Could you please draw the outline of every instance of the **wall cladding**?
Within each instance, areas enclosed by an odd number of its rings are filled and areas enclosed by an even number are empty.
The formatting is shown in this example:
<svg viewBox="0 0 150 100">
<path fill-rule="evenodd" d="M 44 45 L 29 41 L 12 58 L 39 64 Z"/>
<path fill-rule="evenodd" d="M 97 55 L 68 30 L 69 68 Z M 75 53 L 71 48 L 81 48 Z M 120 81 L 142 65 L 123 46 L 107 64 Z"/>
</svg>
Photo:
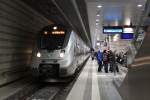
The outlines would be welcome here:
<svg viewBox="0 0 150 100">
<path fill-rule="evenodd" d="M 37 12 L 35 11 L 19 0 L 0 0 L 0 85 L 2 85 L 20 78 L 25 76 L 29 74 L 29 67 L 31 60 L 32 50 L 34 46 L 36 34 L 40 31 L 41 28 L 52 23 Z"/>
</svg>

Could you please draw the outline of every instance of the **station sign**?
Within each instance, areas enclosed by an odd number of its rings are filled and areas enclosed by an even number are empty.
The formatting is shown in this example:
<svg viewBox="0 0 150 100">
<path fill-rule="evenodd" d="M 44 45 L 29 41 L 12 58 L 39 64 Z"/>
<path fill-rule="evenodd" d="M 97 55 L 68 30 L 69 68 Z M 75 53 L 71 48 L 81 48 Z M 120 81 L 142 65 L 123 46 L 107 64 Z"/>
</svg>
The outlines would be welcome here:
<svg viewBox="0 0 150 100">
<path fill-rule="evenodd" d="M 123 28 L 123 33 L 134 33 L 134 32 L 133 28 L 129 27 L 125 27 L 127 28 Z"/>
<path fill-rule="evenodd" d="M 121 35 L 121 39 L 133 39 L 134 35 L 133 37 L 134 29 L 131 27 L 127 27 L 123 29 L 123 33 Z"/>
<path fill-rule="evenodd" d="M 133 33 L 122 33 L 121 35 L 121 39 L 133 39 Z"/>
<path fill-rule="evenodd" d="M 122 33 L 123 32 L 123 28 L 119 26 L 103 26 L 103 33 L 106 34 L 115 34 Z"/>
</svg>

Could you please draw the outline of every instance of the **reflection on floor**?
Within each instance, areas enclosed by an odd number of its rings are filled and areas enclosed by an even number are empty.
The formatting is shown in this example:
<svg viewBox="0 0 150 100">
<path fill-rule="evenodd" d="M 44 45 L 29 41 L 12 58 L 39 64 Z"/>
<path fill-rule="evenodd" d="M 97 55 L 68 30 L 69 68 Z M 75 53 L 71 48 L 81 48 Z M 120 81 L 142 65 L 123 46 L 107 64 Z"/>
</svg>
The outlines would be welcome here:
<svg viewBox="0 0 150 100">
<path fill-rule="evenodd" d="M 110 73 L 98 72 L 97 71 L 98 66 L 96 61 L 91 61 L 91 59 L 89 59 L 82 72 L 79 77 L 77 81 L 70 92 L 66 100 L 122 100 L 122 99 L 115 86 L 113 82 L 114 79 L 118 79 L 123 76 L 125 75 L 121 73 L 123 72 L 117 73 L 115 76 L 114 73 Z"/>
</svg>

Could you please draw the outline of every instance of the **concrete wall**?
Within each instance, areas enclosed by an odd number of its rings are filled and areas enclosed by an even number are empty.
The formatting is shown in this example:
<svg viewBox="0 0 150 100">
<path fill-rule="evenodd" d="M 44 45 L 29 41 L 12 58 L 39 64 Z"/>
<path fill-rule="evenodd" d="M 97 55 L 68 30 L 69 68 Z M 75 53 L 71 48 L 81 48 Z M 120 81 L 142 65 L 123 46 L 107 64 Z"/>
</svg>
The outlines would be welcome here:
<svg viewBox="0 0 150 100">
<path fill-rule="evenodd" d="M 150 100 L 150 27 L 149 25 L 148 31 L 149 32 L 147 32 L 142 45 L 139 50 L 133 62 L 128 70 L 128 72 L 125 78 L 123 83 L 119 89 L 121 95 L 124 99 L 125 100 Z"/>
<path fill-rule="evenodd" d="M 50 24 L 51 22 L 41 15 L 23 3 L 19 0 L 0 0 L 0 85 L 2 85 L 20 78 L 22 78 L 27 75 L 29 74 L 29 68 L 31 60 L 32 50 L 34 46 L 36 34 L 40 31 L 41 28 L 45 26 Z"/>
</svg>

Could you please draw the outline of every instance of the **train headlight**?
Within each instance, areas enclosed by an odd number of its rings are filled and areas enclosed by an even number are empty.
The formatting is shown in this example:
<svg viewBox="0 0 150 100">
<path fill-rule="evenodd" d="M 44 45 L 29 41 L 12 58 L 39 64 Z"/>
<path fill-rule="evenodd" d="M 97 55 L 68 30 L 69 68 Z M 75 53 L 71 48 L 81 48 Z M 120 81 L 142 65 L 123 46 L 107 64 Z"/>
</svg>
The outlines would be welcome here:
<svg viewBox="0 0 150 100">
<path fill-rule="evenodd" d="M 37 54 L 37 57 L 41 58 L 39 57 L 41 57 L 41 53 L 39 51 Z"/>
<path fill-rule="evenodd" d="M 65 54 L 65 51 L 63 50 L 61 50 L 60 55 L 61 58 L 63 58 Z"/>
</svg>

